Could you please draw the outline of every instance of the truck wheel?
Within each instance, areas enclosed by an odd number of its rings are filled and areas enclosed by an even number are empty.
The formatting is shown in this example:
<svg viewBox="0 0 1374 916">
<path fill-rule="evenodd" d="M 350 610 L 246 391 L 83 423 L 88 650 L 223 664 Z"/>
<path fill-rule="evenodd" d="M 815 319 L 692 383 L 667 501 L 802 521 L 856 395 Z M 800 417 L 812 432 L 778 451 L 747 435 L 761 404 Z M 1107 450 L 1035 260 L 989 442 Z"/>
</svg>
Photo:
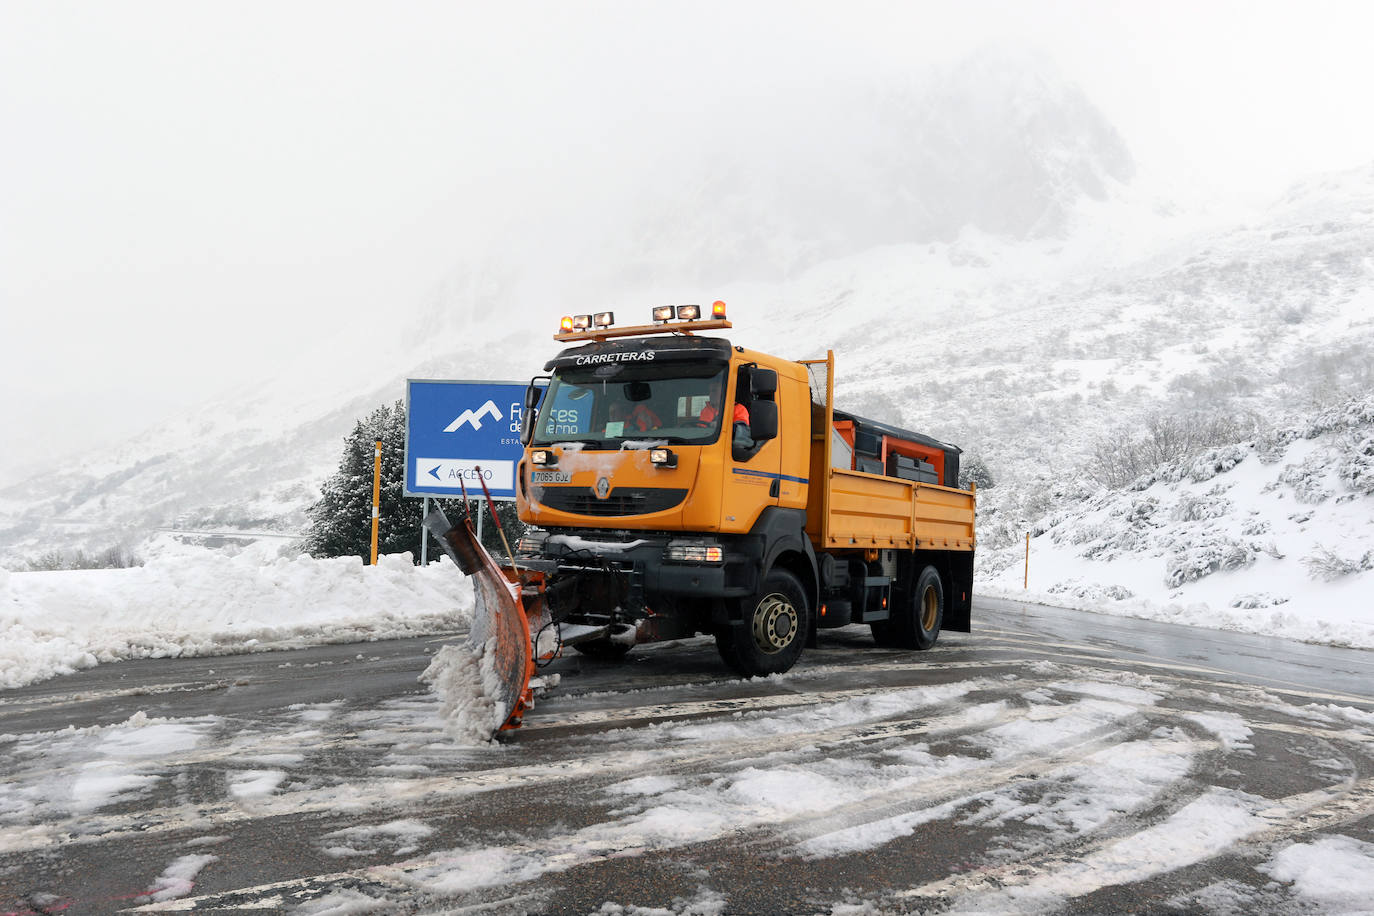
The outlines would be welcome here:
<svg viewBox="0 0 1374 916">
<path fill-rule="evenodd" d="M 875 640 L 879 646 L 922 650 L 931 648 L 937 641 L 942 624 L 944 607 L 943 587 L 939 572 L 932 566 L 925 566 L 917 577 L 914 589 L 902 599 L 900 608 L 894 606 L 892 615 L 887 621 L 875 622 L 871 626 Z"/>
<path fill-rule="evenodd" d="M 810 611 L 803 588 L 795 576 L 785 570 L 775 569 L 767 574 L 756 594 L 740 601 L 741 624 L 728 626 L 716 633 L 717 648 L 724 662 L 733 670 L 746 677 L 762 676 L 785 672 L 793 666 L 801 654 L 810 626 Z"/>
</svg>

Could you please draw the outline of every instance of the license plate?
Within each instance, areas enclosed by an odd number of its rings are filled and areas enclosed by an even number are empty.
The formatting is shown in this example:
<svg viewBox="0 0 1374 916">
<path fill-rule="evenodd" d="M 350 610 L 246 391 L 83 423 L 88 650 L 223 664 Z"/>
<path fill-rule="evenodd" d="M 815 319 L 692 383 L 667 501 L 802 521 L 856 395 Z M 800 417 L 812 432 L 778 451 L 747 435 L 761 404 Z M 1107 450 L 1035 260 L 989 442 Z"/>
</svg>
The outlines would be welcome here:
<svg viewBox="0 0 1374 916">
<path fill-rule="evenodd" d="M 571 483 L 571 473 L 562 471 L 546 470 L 544 471 L 533 471 L 532 478 L 534 483 Z"/>
</svg>

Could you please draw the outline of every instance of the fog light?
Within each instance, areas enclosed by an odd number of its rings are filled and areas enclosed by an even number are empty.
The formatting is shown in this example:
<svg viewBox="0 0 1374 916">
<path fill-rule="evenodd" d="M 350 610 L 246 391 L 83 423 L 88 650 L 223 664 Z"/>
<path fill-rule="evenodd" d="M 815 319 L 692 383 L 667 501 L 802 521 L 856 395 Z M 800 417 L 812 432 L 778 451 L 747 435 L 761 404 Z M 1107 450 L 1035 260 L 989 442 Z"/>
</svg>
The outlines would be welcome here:
<svg viewBox="0 0 1374 916">
<path fill-rule="evenodd" d="M 671 468 L 677 467 L 677 456 L 671 449 L 665 448 L 654 448 L 649 450 L 650 463 L 660 467 Z"/>
<path fill-rule="evenodd" d="M 665 553 L 665 559 L 672 562 L 693 563 L 708 563 L 717 564 L 723 562 L 723 549 L 720 545 L 706 544 L 670 543 Z"/>
<path fill-rule="evenodd" d="M 557 456 L 555 452 L 544 450 L 531 451 L 530 459 L 532 464 L 538 466 L 550 467 L 557 465 Z"/>
</svg>

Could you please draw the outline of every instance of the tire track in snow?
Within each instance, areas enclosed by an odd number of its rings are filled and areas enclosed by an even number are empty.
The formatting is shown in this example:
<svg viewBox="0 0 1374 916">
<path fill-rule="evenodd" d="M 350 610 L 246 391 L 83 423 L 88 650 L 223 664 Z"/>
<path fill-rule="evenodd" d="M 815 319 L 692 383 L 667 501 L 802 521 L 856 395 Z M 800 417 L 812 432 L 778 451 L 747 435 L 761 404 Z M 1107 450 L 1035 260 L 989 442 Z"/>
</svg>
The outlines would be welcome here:
<svg viewBox="0 0 1374 916">
<path fill-rule="evenodd" d="M 535 880 L 545 875 L 621 857 L 712 843 L 748 831 L 767 830 L 768 836 L 750 845 L 772 847 L 779 851 L 795 846 L 799 834 L 832 831 L 839 818 L 850 824 L 856 815 L 892 814 L 891 798 L 882 790 L 880 799 L 868 798 L 838 810 L 742 824 L 735 817 L 680 842 L 637 832 L 630 821 L 598 824 L 571 835 L 546 836 L 542 841 L 503 845 L 497 849 L 455 851 L 390 865 L 369 867 L 216 894 L 185 901 L 175 909 L 221 908 L 231 900 L 254 901 L 269 905 L 283 894 L 320 896 L 346 889 L 358 890 L 365 881 L 375 893 L 412 892 L 432 886 L 474 886 L 463 870 L 476 874 L 485 856 L 497 856 L 509 865 L 498 883 L 503 886 Z M 1020 753 L 978 769 L 971 782 L 967 771 L 923 783 L 905 803 L 911 810 L 936 806 L 952 798 L 990 790 L 1029 775 L 1042 780 L 1048 773 L 1080 763 L 1093 754 L 1120 743 L 1123 732 L 1141 727 L 1145 720 L 1136 709 L 1121 703 L 1120 715 L 1108 722 L 1050 743 L 1027 745 Z M 957 713 L 920 723 L 885 723 L 851 735 L 841 728 L 789 736 L 788 749 L 803 746 L 828 747 L 918 734 L 936 741 L 970 735 L 968 713 Z M 778 750 L 776 740 L 733 742 L 724 753 L 699 755 L 661 772 L 691 770 L 696 764 L 714 759 L 740 757 L 743 745 L 753 752 Z M 1000 701 L 994 713 L 976 716 L 979 733 L 1033 714 L 1034 707 L 1012 709 Z M 1187 742 L 1189 752 L 1215 746 L 1215 742 Z M 1066 716 L 1078 713 L 1073 706 L 1056 707 Z M 831 740 L 817 742 L 822 734 Z"/>
<path fill-rule="evenodd" d="M 892 899 L 903 901 L 943 901 L 960 898 L 951 912 L 1046 911 L 1060 908 L 1066 899 L 1077 898 L 1109 886 L 1135 883 L 1209 859 L 1236 854 L 1253 857 L 1302 835 L 1358 820 L 1374 814 L 1374 777 L 1273 800 L 1213 789 L 1160 821 L 1126 836 L 1113 836 L 1075 847 L 1072 853 L 1057 851 L 1027 857 L 1003 866 L 985 867 L 973 873 L 955 875 L 892 895 Z M 1222 823 L 1209 832 L 1206 820 Z"/>
</svg>

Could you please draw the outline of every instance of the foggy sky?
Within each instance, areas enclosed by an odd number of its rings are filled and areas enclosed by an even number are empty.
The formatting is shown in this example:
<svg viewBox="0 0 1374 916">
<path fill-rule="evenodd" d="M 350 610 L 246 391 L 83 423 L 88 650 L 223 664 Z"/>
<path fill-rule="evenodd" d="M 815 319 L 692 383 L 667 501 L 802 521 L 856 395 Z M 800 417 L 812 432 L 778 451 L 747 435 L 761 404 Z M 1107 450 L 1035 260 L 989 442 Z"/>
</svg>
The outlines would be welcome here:
<svg viewBox="0 0 1374 916">
<path fill-rule="evenodd" d="M 1374 60 L 1367 47 L 1374 15 L 1365 3 L 972 3 L 952 13 L 944 3 L 197 3 L 28 3 L 0 0 L 0 420 L 9 447 L 0 456 L 0 484 L 23 468 L 49 470 L 222 392 L 267 375 L 334 332 L 366 340 L 390 316 L 416 308 L 455 261 L 513 216 L 535 223 L 542 212 L 571 211 L 597 219 L 596 202 L 629 170 L 672 170 L 662 159 L 675 144 L 730 144 L 746 134 L 740 101 L 910 81 L 927 66 L 988 46 L 1038 51 L 1081 87 L 1119 129 L 1146 180 L 1184 194 L 1274 196 L 1300 175 L 1374 162 L 1374 120 L 1367 115 Z"/>
</svg>

